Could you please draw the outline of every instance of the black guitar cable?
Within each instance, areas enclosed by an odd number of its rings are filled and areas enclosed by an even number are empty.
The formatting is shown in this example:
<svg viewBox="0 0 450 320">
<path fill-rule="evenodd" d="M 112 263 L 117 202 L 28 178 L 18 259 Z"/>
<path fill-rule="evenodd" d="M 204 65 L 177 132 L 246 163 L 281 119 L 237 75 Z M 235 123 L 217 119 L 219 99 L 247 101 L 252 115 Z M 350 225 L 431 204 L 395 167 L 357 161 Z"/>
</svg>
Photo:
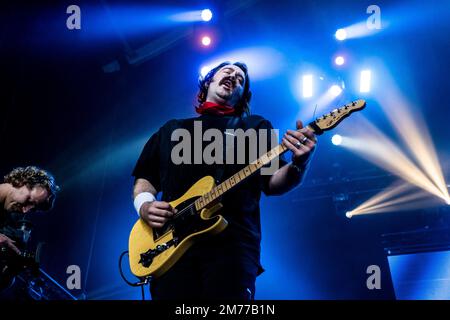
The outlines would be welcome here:
<svg viewBox="0 0 450 320">
<path fill-rule="evenodd" d="M 129 253 L 127 252 L 129 251 L 123 251 L 119 258 L 119 271 L 122 278 L 129 286 L 136 287 L 141 287 L 142 300 L 145 300 L 144 287 L 144 286 L 148 284 L 150 285 L 152 278 L 151 276 L 147 277 L 142 281 L 136 282 L 134 283 L 128 280 L 125 276 L 122 269 L 122 260 L 124 255 Z"/>
</svg>

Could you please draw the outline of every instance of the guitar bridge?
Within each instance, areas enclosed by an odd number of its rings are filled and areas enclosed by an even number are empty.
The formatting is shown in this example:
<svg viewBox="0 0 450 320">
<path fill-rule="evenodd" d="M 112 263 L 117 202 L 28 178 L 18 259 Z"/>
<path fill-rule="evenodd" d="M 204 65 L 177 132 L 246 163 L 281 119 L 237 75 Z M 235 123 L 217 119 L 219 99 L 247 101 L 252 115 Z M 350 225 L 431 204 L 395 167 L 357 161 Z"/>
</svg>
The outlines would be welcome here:
<svg viewBox="0 0 450 320">
<path fill-rule="evenodd" d="M 174 238 L 167 242 L 156 246 L 154 249 L 150 249 L 146 252 L 141 254 L 140 257 L 139 263 L 143 265 L 144 267 L 148 268 L 151 264 L 156 256 L 170 248 L 172 246 L 176 246 L 178 243 L 178 239 L 179 238 L 175 237 Z"/>
</svg>

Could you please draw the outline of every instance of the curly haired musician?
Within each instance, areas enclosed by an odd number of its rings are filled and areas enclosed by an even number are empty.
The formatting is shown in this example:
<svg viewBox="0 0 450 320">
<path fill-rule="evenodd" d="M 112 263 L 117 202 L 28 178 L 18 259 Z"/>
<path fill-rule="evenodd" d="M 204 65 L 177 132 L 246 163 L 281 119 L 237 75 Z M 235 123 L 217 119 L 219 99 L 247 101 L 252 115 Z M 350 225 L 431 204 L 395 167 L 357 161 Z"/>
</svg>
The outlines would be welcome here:
<svg viewBox="0 0 450 320">
<path fill-rule="evenodd" d="M 270 175 L 255 174 L 222 197 L 223 210 L 219 213 L 229 222 L 227 228 L 222 232 L 195 243 L 167 272 L 151 281 L 152 299 L 234 299 L 245 300 L 254 299 L 256 278 L 263 270 L 260 263 L 260 247 L 261 235 L 259 203 L 262 191 L 267 195 L 277 195 L 285 193 L 297 186 L 301 182 L 316 144 L 315 134 L 297 121 L 297 131 L 287 130 L 281 141 L 292 153 L 292 161 L 288 163 L 280 158 L 280 168 Z M 209 175 L 221 181 L 237 172 L 244 165 L 232 164 L 174 164 L 171 160 L 171 153 L 174 143 L 171 139 L 171 134 L 174 130 L 182 128 L 194 135 L 194 121 L 201 121 L 203 130 L 214 128 L 224 132 L 229 127 L 247 129 L 272 129 L 271 123 L 262 117 L 250 114 L 250 101 L 251 95 L 248 71 L 246 64 L 224 62 L 213 69 L 199 82 L 198 105 L 196 109 L 200 116 L 195 118 L 167 121 L 147 142 L 138 160 L 133 173 L 135 180 L 133 192 L 135 201 L 135 206 L 141 218 L 153 228 L 159 228 L 172 218 L 176 211 L 169 203 L 187 191 L 191 185 L 204 176 Z M 162 191 L 162 201 L 156 200 L 156 195 Z"/>
<path fill-rule="evenodd" d="M 11 172 L 4 176 L 4 180 L 0 187 L 0 228 L 4 224 L 10 214 L 25 214 L 37 211 L 47 211 L 52 208 L 59 188 L 56 184 L 53 176 L 48 172 L 34 166 L 14 168 Z M 0 247 L 6 247 L 18 253 L 21 253 L 14 243 L 15 242 L 0 232 Z"/>
</svg>

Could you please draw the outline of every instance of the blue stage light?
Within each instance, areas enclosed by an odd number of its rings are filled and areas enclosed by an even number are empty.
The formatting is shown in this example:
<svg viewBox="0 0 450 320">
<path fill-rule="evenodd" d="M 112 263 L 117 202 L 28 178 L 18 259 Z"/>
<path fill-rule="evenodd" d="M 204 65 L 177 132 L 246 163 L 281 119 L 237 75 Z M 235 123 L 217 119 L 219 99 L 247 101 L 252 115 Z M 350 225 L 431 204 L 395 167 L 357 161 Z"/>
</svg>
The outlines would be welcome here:
<svg viewBox="0 0 450 320">
<path fill-rule="evenodd" d="M 209 46 L 211 43 L 211 38 L 208 36 L 203 36 L 201 40 L 203 46 Z"/>
<path fill-rule="evenodd" d="M 330 91 L 333 96 L 335 97 L 339 96 L 342 92 L 342 88 L 341 87 L 337 85 L 334 85 L 330 87 Z"/>
<path fill-rule="evenodd" d="M 342 66 L 345 62 L 345 60 L 343 56 L 337 56 L 335 59 L 335 64 L 339 66 Z"/>
<path fill-rule="evenodd" d="M 333 135 L 333 136 L 331 140 L 333 144 L 334 145 L 338 146 L 339 145 L 342 143 L 342 136 L 341 136 L 337 134 Z"/>
<path fill-rule="evenodd" d="M 369 70 L 362 70 L 360 74 L 360 91 L 361 93 L 365 93 L 370 92 L 371 84 L 371 71 Z"/>
<path fill-rule="evenodd" d="M 201 16 L 202 20 L 206 22 L 211 20 L 213 15 L 211 10 L 209 9 L 204 9 L 203 11 L 202 9 Z"/>
<path fill-rule="evenodd" d="M 342 41 L 346 39 L 347 39 L 347 31 L 344 29 L 338 29 L 335 34 L 335 36 L 337 40 Z"/>
<path fill-rule="evenodd" d="M 308 98 L 312 97 L 313 93 L 313 79 L 312 75 L 303 75 L 302 79 L 303 95 L 304 98 Z"/>
</svg>

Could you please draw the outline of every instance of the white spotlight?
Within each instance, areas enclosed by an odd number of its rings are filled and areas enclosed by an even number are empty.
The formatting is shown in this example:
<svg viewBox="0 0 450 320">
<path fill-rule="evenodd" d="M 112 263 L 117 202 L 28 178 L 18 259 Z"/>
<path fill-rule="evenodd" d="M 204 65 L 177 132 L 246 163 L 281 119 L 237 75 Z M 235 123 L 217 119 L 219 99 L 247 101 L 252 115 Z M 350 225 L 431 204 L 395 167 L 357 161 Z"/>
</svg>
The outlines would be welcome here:
<svg viewBox="0 0 450 320">
<path fill-rule="evenodd" d="M 340 56 L 339 56 L 335 58 L 335 64 L 339 66 L 343 65 L 345 62 L 345 61 L 344 57 Z"/>
<path fill-rule="evenodd" d="M 347 31 L 344 29 L 338 29 L 335 34 L 335 36 L 337 40 L 342 41 L 346 39 L 347 39 Z"/>
<path fill-rule="evenodd" d="M 211 10 L 209 9 L 204 9 L 203 11 L 202 9 L 201 16 L 202 20 L 206 22 L 211 20 L 213 15 Z"/>
<path fill-rule="evenodd" d="M 341 87 L 337 85 L 333 85 L 332 87 L 331 85 L 330 91 L 332 95 L 336 97 L 340 95 L 342 93 L 342 89 Z"/>
<path fill-rule="evenodd" d="M 349 210 L 347 213 L 346 211 L 346 217 L 350 219 L 350 217 L 351 219 L 353 215 L 352 214 Z"/>
<path fill-rule="evenodd" d="M 334 145 L 338 146 L 339 145 L 342 143 L 342 136 L 341 136 L 337 134 L 333 135 L 333 136 L 331 140 L 333 144 Z"/>
<path fill-rule="evenodd" d="M 371 71 L 369 70 L 362 70 L 360 76 L 360 91 L 361 93 L 365 93 L 370 92 L 371 82 Z"/>
<path fill-rule="evenodd" d="M 209 46 L 211 43 L 211 38 L 208 36 L 204 36 L 201 41 L 203 46 Z"/>
<path fill-rule="evenodd" d="M 313 94 L 312 89 L 313 84 L 312 81 L 312 75 L 305 75 L 302 77 L 303 93 L 303 97 L 306 98 L 312 97 Z"/>
</svg>

